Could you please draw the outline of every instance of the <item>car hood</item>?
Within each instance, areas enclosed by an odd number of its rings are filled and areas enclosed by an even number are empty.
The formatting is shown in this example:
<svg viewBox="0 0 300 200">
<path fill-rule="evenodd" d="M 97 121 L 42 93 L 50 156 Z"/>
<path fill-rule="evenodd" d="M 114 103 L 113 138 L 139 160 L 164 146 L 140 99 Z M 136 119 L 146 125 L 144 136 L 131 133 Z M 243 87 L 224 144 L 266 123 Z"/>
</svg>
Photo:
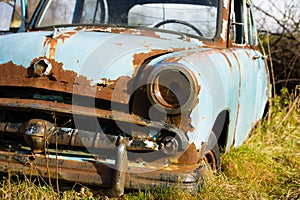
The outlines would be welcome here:
<svg viewBox="0 0 300 200">
<path fill-rule="evenodd" d="M 63 70 L 71 70 L 92 80 L 96 80 L 100 78 L 115 79 L 121 74 L 131 77 L 137 67 L 143 63 L 146 59 L 171 52 L 186 50 L 202 47 L 203 43 L 197 39 L 191 38 L 187 38 L 182 35 L 126 28 L 108 28 L 104 29 L 88 28 L 80 28 L 57 28 L 52 31 L 47 31 L 35 32 L 12 34 L 0 37 L 0 42 L 2 47 L 0 50 L 0 64 L 12 62 L 16 65 L 20 65 L 28 68 L 38 58 L 46 58 L 62 64 Z"/>
</svg>

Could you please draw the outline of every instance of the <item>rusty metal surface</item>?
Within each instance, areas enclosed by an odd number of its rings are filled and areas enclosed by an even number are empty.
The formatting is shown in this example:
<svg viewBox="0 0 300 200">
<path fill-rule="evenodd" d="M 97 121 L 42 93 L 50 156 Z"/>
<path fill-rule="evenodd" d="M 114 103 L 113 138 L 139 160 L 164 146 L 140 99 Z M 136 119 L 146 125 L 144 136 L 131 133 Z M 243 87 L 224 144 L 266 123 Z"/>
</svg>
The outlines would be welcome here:
<svg viewBox="0 0 300 200">
<path fill-rule="evenodd" d="M 76 73 L 71 71 L 66 71 L 62 69 L 62 63 L 57 63 L 52 60 L 48 60 L 53 64 L 52 72 L 51 76 L 43 77 L 34 77 L 33 72 L 32 65 L 27 69 L 21 66 L 17 66 L 11 62 L 4 64 L 0 64 L 0 74 L 5 74 L 8 76 L 1 76 L 0 81 L 0 85 L 3 86 L 19 87 L 24 88 L 28 87 L 32 88 L 36 88 L 61 92 L 86 96 L 98 98 L 105 100 L 111 100 L 113 91 L 115 95 L 114 101 L 125 103 L 128 103 L 129 99 L 129 95 L 126 91 L 126 85 L 129 79 L 128 77 L 121 77 L 117 80 L 112 80 L 108 83 L 97 86 L 92 86 L 90 81 L 85 78 L 80 76 L 78 78 Z M 114 86 L 116 82 L 125 86 L 124 90 L 120 90 L 120 88 L 114 89 Z M 33 61 L 34 63 L 38 58 Z"/>
<path fill-rule="evenodd" d="M 74 182 L 81 182 L 87 184 L 92 184 L 98 185 L 104 187 L 111 187 L 111 178 L 112 170 L 107 164 L 105 165 L 96 162 L 96 161 L 83 158 L 75 160 L 62 159 L 62 157 L 58 157 L 58 159 L 54 156 L 33 155 L 29 154 L 22 155 L 22 153 L 16 153 L 4 151 L 1 151 L 0 156 L 0 168 L 2 172 L 7 172 L 8 168 L 12 169 L 13 173 L 20 174 L 30 174 L 33 176 L 38 176 L 47 177 L 49 176 L 54 179 L 58 176 L 55 175 L 58 173 L 60 179 L 69 181 Z M 10 159 L 12 161 L 9 163 L 6 161 Z M 56 170 L 58 165 L 59 172 Z"/>
<path fill-rule="evenodd" d="M 172 132 L 182 133 L 182 131 L 174 126 L 165 123 L 150 121 L 139 116 L 131 114 L 130 115 L 123 112 L 119 112 L 115 110 L 114 111 L 98 109 L 88 107 L 71 105 L 61 103 L 57 102 L 51 102 L 29 99 L 31 100 L 25 99 L 27 100 L 18 99 L 0 98 L 0 106 L 3 108 L 8 108 L 22 110 L 29 110 L 33 111 L 36 110 L 40 112 L 52 112 L 54 111 L 58 113 L 70 114 L 82 116 L 93 117 L 97 117 L 103 119 L 109 119 L 107 120 L 126 122 L 133 124 L 137 124 L 141 126 L 141 127 L 146 126 L 159 129 L 163 128 Z"/>
<path fill-rule="evenodd" d="M 126 189 L 144 189 L 156 187 L 170 187 L 182 184 L 186 184 L 185 188 L 196 189 L 201 182 L 199 181 L 201 164 L 179 165 L 174 164 L 166 166 L 158 165 L 151 166 L 151 163 L 139 165 L 134 162 L 128 162 L 128 168 L 126 164 L 120 168 L 113 168 L 117 161 L 109 159 L 105 160 L 92 157 L 84 157 L 80 158 L 80 156 L 75 157 L 61 156 L 56 157 L 55 154 L 46 155 L 38 154 L 33 155 L 29 154 L 24 154 L 25 150 L 22 152 L 14 152 L 0 151 L 0 168 L 2 172 L 7 172 L 9 168 L 15 174 L 29 174 L 32 176 L 41 176 L 45 178 L 50 177 L 54 179 L 56 178 L 58 173 L 59 179 L 72 182 L 79 182 L 85 184 L 108 188 L 112 187 Z M 123 183 L 123 187 L 116 186 Z M 7 160 L 11 160 L 11 162 L 7 164 Z M 125 166 L 128 170 L 123 169 Z M 116 179 L 124 179 L 125 180 L 118 180 Z"/>
<path fill-rule="evenodd" d="M 26 144 L 30 147 L 33 153 L 41 153 L 45 151 L 48 145 L 56 145 L 68 147 L 94 148 L 109 149 L 114 149 L 119 144 L 123 144 L 126 146 L 126 150 L 133 151 L 157 151 L 159 147 L 157 143 L 158 138 L 152 138 L 148 137 L 143 139 L 143 138 L 136 136 L 131 136 L 131 138 L 119 136 L 120 135 L 110 135 L 103 132 L 95 132 L 61 127 L 57 127 L 49 122 L 41 119 L 32 119 L 24 123 L 0 122 L 0 136 L 7 136 L 10 138 L 15 138 L 15 142 L 24 143 L 23 138 Z M 184 150 L 186 147 L 186 143 L 183 136 L 179 136 L 182 133 L 178 133 L 178 138 L 181 142 L 183 146 L 176 146 L 176 149 L 180 149 Z M 165 152 L 169 155 L 175 154 L 177 151 L 171 153 Z M 195 152 L 190 150 L 191 148 L 186 152 Z M 180 163 L 185 163 L 179 160 Z M 183 157 L 186 157 L 184 153 Z"/>
</svg>

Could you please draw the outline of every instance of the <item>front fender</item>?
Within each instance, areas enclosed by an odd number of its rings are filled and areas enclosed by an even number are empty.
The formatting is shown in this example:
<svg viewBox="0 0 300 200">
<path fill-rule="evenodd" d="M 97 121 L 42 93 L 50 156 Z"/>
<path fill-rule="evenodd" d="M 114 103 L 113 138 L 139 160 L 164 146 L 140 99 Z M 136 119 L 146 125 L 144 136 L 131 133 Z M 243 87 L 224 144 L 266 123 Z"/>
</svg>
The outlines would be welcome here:
<svg viewBox="0 0 300 200">
<path fill-rule="evenodd" d="M 151 61 L 148 65 L 159 66 L 159 63 L 166 63 L 172 61 L 172 62 L 176 61 L 182 64 L 191 70 L 196 78 L 200 88 L 201 88 L 198 95 L 198 101 L 194 108 L 188 113 L 190 121 L 183 121 L 177 126 L 186 127 L 188 122 L 193 127 L 186 132 L 190 143 L 194 143 L 199 150 L 203 142 L 206 143 L 214 125 L 218 114 L 224 110 L 228 110 L 230 117 L 230 124 L 228 128 L 228 138 L 233 138 L 235 131 L 235 121 L 237 120 L 239 101 L 240 68 L 237 60 L 231 52 L 227 50 L 222 50 L 206 48 L 200 48 L 202 49 L 183 51 L 165 55 Z M 232 143 L 233 139 L 228 142 Z"/>
</svg>

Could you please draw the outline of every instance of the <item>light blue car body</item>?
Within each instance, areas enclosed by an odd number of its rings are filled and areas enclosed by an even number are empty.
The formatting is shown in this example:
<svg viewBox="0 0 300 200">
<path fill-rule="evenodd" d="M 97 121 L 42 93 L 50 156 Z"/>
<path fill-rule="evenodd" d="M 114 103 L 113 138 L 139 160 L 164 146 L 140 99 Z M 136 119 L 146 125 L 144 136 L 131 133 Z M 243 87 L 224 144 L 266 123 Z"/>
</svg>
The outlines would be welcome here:
<svg viewBox="0 0 300 200">
<path fill-rule="evenodd" d="M 230 122 L 228 130 L 228 140 L 226 149 L 228 149 L 233 145 L 237 146 L 243 143 L 253 127 L 262 116 L 267 101 L 269 97 L 269 86 L 267 69 L 263 60 L 252 58 L 256 56 L 262 56 L 258 51 L 247 49 L 224 49 L 208 47 L 198 40 L 185 41 L 177 38 L 170 34 L 162 34 L 161 38 L 155 38 L 139 35 L 118 34 L 112 33 L 87 31 L 83 30 L 78 32 L 65 41 L 59 40 L 56 48 L 56 52 L 54 58 L 57 62 L 63 63 L 64 70 L 71 70 L 94 81 L 100 80 L 104 78 L 114 80 L 123 75 L 131 77 L 134 73 L 133 58 L 135 54 L 144 53 L 156 50 L 163 50 L 184 49 L 155 58 L 150 62 L 151 66 L 170 58 L 176 58 L 181 63 L 190 68 L 196 76 L 201 89 L 198 95 L 199 102 L 193 110 L 191 114 L 192 124 L 194 128 L 193 131 L 188 132 L 189 142 L 194 143 L 200 148 L 202 142 L 206 142 L 216 119 L 219 113 L 223 110 L 228 110 L 230 117 Z M 14 64 L 23 66 L 27 68 L 35 58 L 42 57 L 49 57 L 50 51 L 50 45 L 45 43 L 45 38 L 50 36 L 53 32 L 34 32 L 30 33 L 25 33 L 11 34 L 0 38 L 1 47 L 8 47 L 0 49 L 0 63 L 3 64 L 12 61 Z"/>
</svg>

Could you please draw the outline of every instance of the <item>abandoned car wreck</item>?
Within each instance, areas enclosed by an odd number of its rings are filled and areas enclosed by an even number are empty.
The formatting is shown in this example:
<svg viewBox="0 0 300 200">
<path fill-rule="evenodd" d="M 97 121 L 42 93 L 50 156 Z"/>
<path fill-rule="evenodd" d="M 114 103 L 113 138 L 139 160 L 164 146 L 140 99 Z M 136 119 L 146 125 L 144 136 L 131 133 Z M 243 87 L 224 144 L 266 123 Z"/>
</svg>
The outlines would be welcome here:
<svg viewBox="0 0 300 200">
<path fill-rule="evenodd" d="M 262 117 L 269 95 L 269 76 L 263 55 L 258 51 L 257 38 L 251 0 L 67 0 L 41 0 L 30 20 L 27 19 L 27 0 L 13 1 L 0 1 L 0 11 L 9 15 L 1 21 L 0 55 L 0 172 L 5 173 L 39 176 L 96 186 L 108 190 L 111 196 L 121 196 L 125 189 L 143 189 L 178 186 L 190 190 L 197 190 L 202 183 L 205 169 L 220 170 L 220 153 L 224 153 L 232 147 L 241 145 L 247 138 L 252 128 Z M 14 12 L 19 12 L 20 18 L 16 26 Z"/>
</svg>

